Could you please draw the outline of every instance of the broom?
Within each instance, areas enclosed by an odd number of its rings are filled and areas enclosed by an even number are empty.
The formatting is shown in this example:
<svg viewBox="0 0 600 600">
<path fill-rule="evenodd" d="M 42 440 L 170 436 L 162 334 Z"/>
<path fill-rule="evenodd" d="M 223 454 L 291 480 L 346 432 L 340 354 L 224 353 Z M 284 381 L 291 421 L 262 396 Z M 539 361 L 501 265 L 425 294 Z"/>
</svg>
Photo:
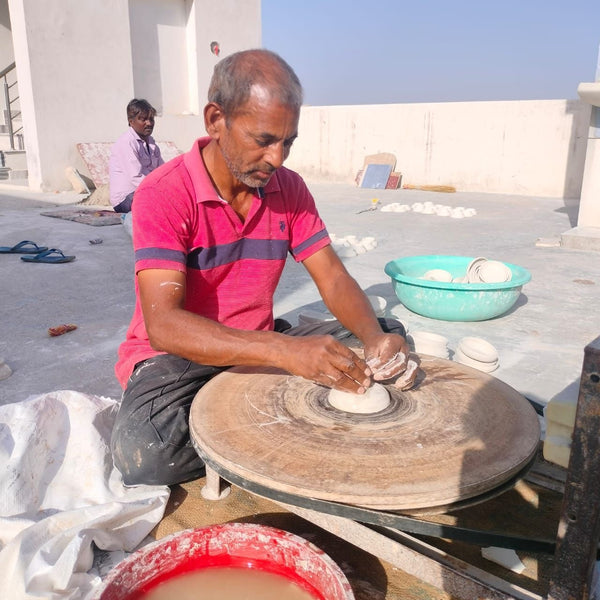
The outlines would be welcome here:
<svg viewBox="0 0 600 600">
<path fill-rule="evenodd" d="M 442 192 L 451 193 L 456 192 L 456 188 L 454 186 L 442 185 L 427 185 L 419 186 L 407 184 L 402 186 L 404 190 L 407 189 L 427 191 Z"/>
</svg>

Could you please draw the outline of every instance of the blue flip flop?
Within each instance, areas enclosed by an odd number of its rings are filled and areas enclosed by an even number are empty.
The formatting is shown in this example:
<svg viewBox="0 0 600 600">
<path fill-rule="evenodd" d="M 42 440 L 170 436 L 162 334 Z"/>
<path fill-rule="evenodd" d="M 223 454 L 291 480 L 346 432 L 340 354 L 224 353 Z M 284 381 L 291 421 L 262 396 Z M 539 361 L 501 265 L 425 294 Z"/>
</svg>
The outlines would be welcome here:
<svg viewBox="0 0 600 600">
<path fill-rule="evenodd" d="M 28 240 L 24 240 L 12 247 L 0 247 L 0 253 L 14 253 L 31 254 L 35 254 L 49 250 L 47 246 L 39 246 L 35 243 Z"/>
<path fill-rule="evenodd" d="M 21 257 L 22 261 L 36 263 L 64 263 L 73 261 L 76 257 L 74 256 L 65 256 L 61 250 L 54 248 L 52 248 L 39 253 L 34 256 Z"/>
</svg>

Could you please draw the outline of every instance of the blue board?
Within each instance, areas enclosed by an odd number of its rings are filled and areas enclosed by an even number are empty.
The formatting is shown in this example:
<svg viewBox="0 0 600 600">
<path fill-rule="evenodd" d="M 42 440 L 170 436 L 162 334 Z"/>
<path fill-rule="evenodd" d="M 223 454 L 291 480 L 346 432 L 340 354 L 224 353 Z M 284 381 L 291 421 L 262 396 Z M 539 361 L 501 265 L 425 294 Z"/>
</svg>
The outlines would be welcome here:
<svg viewBox="0 0 600 600">
<path fill-rule="evenodd" d="M 361 184 L 360 188 L 385 189 L 387 182 L 392 171 L 392 166 L 387 164 L 368 164 L 366 168 Z"/>
</svg>

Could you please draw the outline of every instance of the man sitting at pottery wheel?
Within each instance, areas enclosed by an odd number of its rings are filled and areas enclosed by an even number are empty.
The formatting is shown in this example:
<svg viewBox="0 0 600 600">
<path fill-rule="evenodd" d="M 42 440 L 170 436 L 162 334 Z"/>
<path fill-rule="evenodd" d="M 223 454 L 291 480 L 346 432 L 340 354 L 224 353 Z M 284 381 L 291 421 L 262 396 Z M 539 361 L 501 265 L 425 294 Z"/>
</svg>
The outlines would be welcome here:
<svg viewBox="0 0 600 600">
<path fill-rule="evenodd" d="M 394 384 L 405 389 L 413 384 L 417 367 L 411 360 L 402 325 L 395 320 L 377 319 L 367 297 L 336 255 L 311 195 L 300 176 L 282 166 L 296 138 L 303 92 L 295 72 L 277 54 L 264 50 L 249 50 L 228 56 L 216 65 L 203 115 L 208 136 L 196 140 L 191 150 L 149 174 L 138 189 L 133 207 L 133 240 L 135 253 L 136 297 L 135 311 L 124 342 L 120 346 L 116 372 L 124 391 L 111 442 L 114 461 L 126 484 L 175 484 L 202 476 L 204 466 L 191 444 L 188 427 L 189 408 L 197 392 L 208 380 L 230 366 L 272 366 L 330 388 L 364 395 L 374 381 L 394 380 Z M 273 319 L 273 298 L 288 252 L 307 269 L 336 321 L 291 327 L 289 323 Z M 364 359 L 347 347 L 363 344 Z"/>
</svg>

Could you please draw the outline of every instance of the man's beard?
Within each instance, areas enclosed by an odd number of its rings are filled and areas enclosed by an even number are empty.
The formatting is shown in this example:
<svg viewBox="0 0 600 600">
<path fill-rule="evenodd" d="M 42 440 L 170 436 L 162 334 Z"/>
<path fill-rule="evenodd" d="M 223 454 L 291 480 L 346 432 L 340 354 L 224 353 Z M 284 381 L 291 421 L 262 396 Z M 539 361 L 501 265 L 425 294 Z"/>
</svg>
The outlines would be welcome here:
<svg viewBox="0 0 600 600">
<path fill-rule="evenodd" d="M 253 171 L 247 172 L 242 172 L 233 162 L 224 148 L 221 148 L 222 155 L 227 166 L 231 174 L 239 181 L 251 188 L 259 188 L 264 186 L 267 184 L 275 170 L 270 168 L 262 170 L 270 173 L 268 178 L 266 180 L 253 176 Z"/>
</svg>

